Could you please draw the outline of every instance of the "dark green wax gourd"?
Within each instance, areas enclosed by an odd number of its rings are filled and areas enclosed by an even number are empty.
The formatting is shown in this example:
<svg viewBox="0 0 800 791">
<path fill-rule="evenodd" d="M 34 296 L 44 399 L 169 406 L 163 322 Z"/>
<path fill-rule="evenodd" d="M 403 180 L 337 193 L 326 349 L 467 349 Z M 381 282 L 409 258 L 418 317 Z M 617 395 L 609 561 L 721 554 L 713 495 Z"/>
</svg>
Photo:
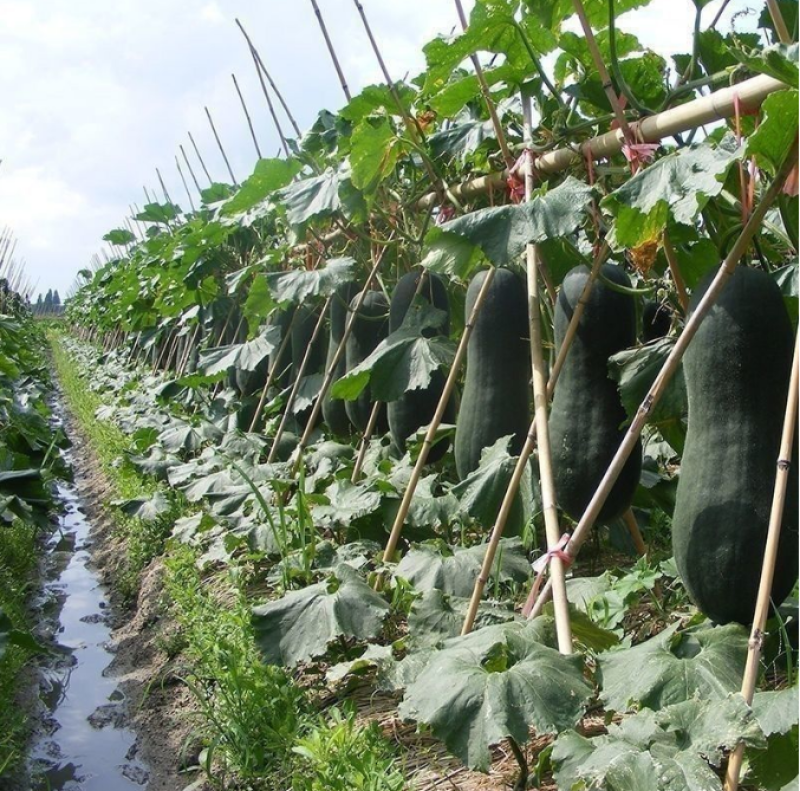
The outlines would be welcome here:
<svg viewBox="0 0 800 791">
<path fill-rule="evenodd" d="M 356 317 L 351 334 L 346 345 L 346 365 L 348 371 L 362 362 L 388 334 L 388 321 L 389 303 L 383 293 L 378 291 L 370 291 L 365 296 L 364 302 Z M 369 384 L 356 399 L 345 402 L 347 416 L 354 427 L 362 432 L 366 429 L 373 406 Z M 381 406 L 375 429 L 375 435 L 384 434 L 388 428 L 385 405 Z M 351 303 L 350 308 L 354 311 L 358 296 Z"/>
<path fill-rule="evenodd" d="M 598 279 L 593 287 L 556 385 L 549 424 L 555 488 L 559 504 L 572 519 L 580 519 L 607 470 L 624 436 L 627 416 L 615 383 L 608 375 L 609 356 L 636 344 L 636 321 L 634 297 L 614 290 Z M 607 522 L 619 517 L 630 507 L 641 473 L 642 449 L 638 441 L 598 515 L 598 521 Z M 554 323 L 556 348 L 560 349 L 570 321 L 589 276 L 588 268 L 581 265 L 571 270 L 565 278 L 556 302 Z M 620 267 L 607 264 L 601 270 L 604 279 L 630 289 L 630 280 Z"/>
<path fill-rule="evenodd" d="M 416 433 L 420 428 L 429 424 L 434 415 L 446 382 L 446 375 L 440 371 L 435 371 L 427 388 L 407 391 L 398 399 L 387 404 L 388 423 L 393 442 L 400 452 L 405 452 L 407 439 Z M 417 291 L 421 272 L 411 272 L 402 277 L 396 285 L 392 295 L 389 318 L 389 333 L 393 332 L 400 328 Z M 437 275 L 428 273 L 418 295 L 430 302 L 433 306 L 449 314 L 449 304 L 445 285 Z M 430 449 L 427 462 L 432 463 L 442 458 L 449 448 L 449 439 L 440 441 Z M 444 423 L 454 423 L 456 415 L 455 397 L 450 397 L 443 416 Z M 442 335 L 449 334 L 449 321 L 439 331 Z"/>
<path fill-rule="evenodd" d="M 326 371 L 332 362 L 344 333 L 349 314 L 348 309 L 350 302 L 361 289 L 356 283 L 347 283 L 340 286 L 335 293 L 329 307 L 329 317 L 330 321 L 328 350 L 326 362 Z M 345 402 L 341 399 L 332 399 L 328 393 L 323 401 L 322 410 L 323 420 L 331 432 L 341 436 L 348 435 L 351 431 L 351 424 L 346 412 Z M 336 367 L 331 384 L 332 387 L 346 372 L 346 358 L 343 353 Z"/>
<path fill-rule="evenodd" d="M 672 526 L 673 548 L 678 570 L 694 603 L 715 622 L 752 623 L 764 553 L 792 362 L 794 335 L 779 287 L 766 272 L 739 266 L 725 286 L 688 347 L 682 361 L 688 396 L 688 432 L 682 461 Z M 772 593 L 776 605 L 790 593 L 798 574 L 798 504 L 797 443 L 795 439 Z M 691 309 L 695 307 L 709 285 L 709 278 L 693 293 Z"/>
<path fill-rule="evenodd" d="M 292 367 L 290 384 L 293 384 L 300 371 L 306 351 L 310 346 L 311 350 L 303 376 L 306 377 L 321 373 L 325 362 L 325 337 L 322 328 L 312 344 L 311 340 L 321 313 L 321 306 L 300 305 L 297 309 L 296 316 L 291 329 L 291 353 Z M 295 415 L 296 419 L 300 426 L 305 427 L 311 415 L 313 404 Z"/>
<path fill-rule="evenodd" d="M 509 451 L 516 456 L 521 452 L 530 423 L 530 382 L 531 374 L 526 285 L 520 277 L 508 269 L 497 269 L 475 323 L 467 349 L 466 377 L 459 410 L 455 438 L 455 457 L 457 473 L 462 480 L 478 468 L 482 451 L 504 436 L 512 435 Z M 470 315 L 488 271 L 481 271 L 475 275 L 467 289 L 465 315 Z"/>
</svg>

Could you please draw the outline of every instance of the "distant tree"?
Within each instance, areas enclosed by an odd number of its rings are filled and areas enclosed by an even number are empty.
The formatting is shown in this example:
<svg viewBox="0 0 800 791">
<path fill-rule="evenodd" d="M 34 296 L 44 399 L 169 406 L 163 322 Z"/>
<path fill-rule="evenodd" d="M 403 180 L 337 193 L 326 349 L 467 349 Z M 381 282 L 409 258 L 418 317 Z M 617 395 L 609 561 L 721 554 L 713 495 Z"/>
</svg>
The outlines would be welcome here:
<svg viewBox="0 0 800 791">
<path fill-rule="evenodd" d="M 61 302 L 59 294 L 57 290 L 56 289 L 53 293 L 52 302 L 53 306 L 60 306 Z"/>
<path fill-rule="evenodd" d="M 53 297 L 52 290 L 48 289 L 44 299 L 44 307 L 46 312 L 49 312 L 52 306 L 53 302 Z"/>
<path fill-rule="evenodd" d="M 41 306 L 43 303 L 43 298 L 41 292 L 38 295 L 37 301 L 36 304 L 37 306 Z"/>
</svg>

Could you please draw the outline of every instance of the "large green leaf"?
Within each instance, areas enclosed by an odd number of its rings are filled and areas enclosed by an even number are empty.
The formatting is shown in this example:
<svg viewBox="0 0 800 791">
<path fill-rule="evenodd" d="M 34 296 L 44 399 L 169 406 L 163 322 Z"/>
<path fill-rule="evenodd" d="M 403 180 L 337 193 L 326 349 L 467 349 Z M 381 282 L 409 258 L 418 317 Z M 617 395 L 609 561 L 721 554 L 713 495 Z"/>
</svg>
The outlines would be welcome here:
<svg viewBox="0 0 800 791">
<path fill-rule="evenodd" d="M 212 376 L 234 368 L 245 371 L 254 371 L 265 358 L 277 349 L 281 339 L 280 327 L 276 325 L 269 325 L 254 339 L 241 344 L 235 344 L 212 348 L 200 351 L 197 366 L 197 371 L 207 376 Z"/>
<path fill-rule="evenodd" d="M 427 387 L 435 371 L 451 366 L 455 353 L 455 344 L 447 338 L 437 334 L 431 336 L 430 331 L 441 327 L 446 317 L 444 312 L 433 307 L 424 299 L 417 297 L 408 312 L 401 327 L 386 338 L 363 361 L 337 380 L 331 389 L 331 397 L 349 400 L 356 399 L 366 386 L 370 385 L 372 399 L 387 402 L 394 401 L 408 391 Z"/>
<path fill-rule="evenodd" d="M 324 655 L 330 643 L 341 637 L 360 639 L 370 639 L 378 635 L 390 606 L 348 566 L 341 565 L 325 581 L 285 594 L 281 599 L 253 608 L 252 622 L 256 641 L 266 663 L 292 667 L 303 661 Z"/>
<path fill-rule="evenodd" d="M 622 351 L 609 357 L 608 366 L 610 378 L 617 382 L 621 399 L 628 416 L 632 420 L 675 344 L 675 338 L 660 338 L 646 345 Z M 686 434 L 685 420 L 688 409 L 686 386 L 681 367 L 669 383 L 659 402 L 648 417 L 648 423 L 658 429 L 662 435 L 677 452 L 682 452 Z"/>
<path fill-rule="evenodd" d="M 591 202 L 592 188 L 570 176 L 556 188 L 538 194 L 528 203 L 481 209 L 441 225 L 443 231 L 461 236 L 482 250 L 488 259 L 497 266 L 507 266 L 517 262 L 527 244 L 569 235 L 576 231 L 583 221 Z"/>
<path fill-rule="evenodd" d="M 155 522 L 164 514 L 170 510 L 171 505 L 169 500 L 164 492 L 158 491 L 148 498 L 139 498 L 122 501 L 114 501 L 112 504 L 116 505 L 128 516 L 139 519 L 145 522 Z"/>
<path fill-rule="evenodd" d="M 180 213 L 180 207 L 175 204 L 169 203 L 148 203 L 141 212 L 136 215 L 135 219 L 141 222 L 147 222 L 159 224 L 168 224 L 176 219 Z"/>
<path fill-rule="evenodd" d="M 747 653 L 747 635 L 741 626 L 733 624 L 715 627 L 700 627 L 679 631 L 679 624 L 675 624 L 654 637 L 632 648 L 604 653 L 598 657 L 601 692 L 600 697 L 608 709 L 621 712 L 636 706 L 657 709 L 698 696 L 706 698 L 723 698 L 729 693 L 739 689 Z"/>
<path fill-rule="evenodd" d="M 798 134 L 798 90 L 787 90 L 777 92 L 767 96 L 762 105 L 763 119 L 756 130 L 748 137 L 746 147 L 747 154 L 755 157 L 759 167 L 774 176 L 787 155 Z"/>
<path fill-rule="evenodd" d="M 511 436 L 500 437 L 493 445 L 483 449 L 479 466 L 450 491 L 459 498 L 460 509 L 463 514 L 474 519 L 487 530 L 493 525 L 504 497 L 517 462 L 517 457 L 509 454 L 508 447 Z M 508 518 L 506 534 L 518 534 L 526 523 L 541 511 L 538 484 L 532 472 L 532 463 L 529 463 L 524 472 L 516 499 Z"/>
<path fill-rule="evenodd" d="M 554 649 L 543 645 L 534 624 L 513 624 L 486 628 L 475 633 L 448 641 L 445 648 L 435 653 L 407 690 L 399 709 L 400 716 L 426 724 L 467 767 L 487 770 L 491 759 L 490 747 L 510 736 L 519 744 L 527 743 L 532 726 L 539 733 L 557 733 L 574 726 L 581 716 L 593 690 L 583 677 L 583 658 L 579 655 L 564 656 Z"/>
<path fill-rule="evenodd" d="M 798 725 L 799 719 L 798 711 L 800 707 L 798 699 L 798 687 L 793 687 L 781 690 L 758 692 L 754 695 L 752 707 L 760 727 L 766 736 L 788 733 L 793 727 Z"/>
<path fill-rule="evenodd" d="M 313 270 L 293 270 L 286 272 L 270 273 L 265 276 L 272 298 L 275 302 L 300 304 L 310 297 L 331 295 L 341 285 L 354 279 L 355 260 L 349 257 L 328 259 L 324 267 Z"/>
<path fill-rule="evenodd" d="M 721 780 L 708 763 L 718 766 L 722 757 L 722 750 L 731 750 L 740 739 L 751 745 L 763 745 L 763 738 L 751 712 L 738 694 L 719 700 L 691 700 L 668 707 L 657 713 L 649 710 L 624 718 L 620 724 L 608 726 L 608 734 L 589 739 L 573 731 L 560 735 L 554 746 L 552 759 L 556 767 L 555 776 L 559 788 L 580 791 L 603 789 L 613 791 L 722 791 Z"/>
<path fill-rule="evenodd" d="M 416 647 L 431 647 L 440 645 L 442 641 L 459 636 L 471 601 L 467 597 L 450 597 L 438 589 L 433 588 L 424 592 L 419 600 L 415 602 L 408 617 L 408 625 L 409 633 Z M 474 629 L 478 630 L 484 627 L 510 621 L 515 618 L 514 612 L 507 606 L 486 602 L 482 602 L 479 606 Z"/>
<path fill-rule="evenodd" d="M 395 569 L 393 577 L 408 580 L 417 591 L 439 590 L 450 596 L 467 597 L 471 595 L 486 552 L 486 544 L 469 547 L 451 547 L 438 540 L 434 543 L 414 546 L 402 559 Z M 526 558 L 523 548 L 518 538 L 501 539 L 496 561 L 491 574 L 492 580 L 498 579 L 502 582 L 512 581 L 518 583 L 526 581 L 531 576 L 531 567 Z"/>
<path fill-rule="evenodd" d="M 384 118 L 374 121 L 365 118 L 354 130 L 351 139 L 350 161 L 352 172 L 352 181 L 355 187 L 366 192 L 373 192 L 381 182 L 392 173 L 400 153 L 399 138 L 389 121 Z"/>
<path fill-rule="evenodd" d="M 421 262 L 422 266 L 432 271 L 465 281 L 469 278 L 470 274 L 481 264 L 483 257 L 482 251 L 464 237 L 455 233 L 448 233 L 437 227 L 428 232 L 425 242 L 426 254 Z"/>
<path fill-rule="evenodd" d="M 727 172 L 739 155 L 732 140 L 729 136 L 718 146 L 713 146 L 710 141 L 684 148 L 667 155 L 640 171 L 601 201 L 601 207 L 615 218 L 610 239 L 615 249 L 636 247 L 659 238 L 669 222 L 692 226 L 708 201 L 720 193 Z"/>
<path fill-rule="evenodd" d="M 248 212 L 267 199 L 277 190 L 288 185 L 300 171 L 302 166 L 296 159 L 275 159 L 259 159 L 256 164 L 253 173 L 244 181 L 236 194 L 226 201 L 222 209 L 222 215 L 233 215 Z"/>
<path fill-rule="evenodd" d="M 113 229 L 103 236 L 103 240 L 109 242 L 114 245 L 127 245 L 136 241 L 135 235 L 130 231 L 126 229 L 121 229 Z"/>
<path fill-rule="evenodd" d="M 736 50 L 736 57 L 751 70 L 769 75 L 783 82 L 788 86 L 796 89 L 800 87 L 798 83 L 798 44 L 794 43 L 789 45 L 780 43 L 761 49 L 754 49 L 747 51 Z"/>
<path fill-rule="evenodd" d="M 434 157 L 445 159 L 450 158 L 462 160 L 475 151 L 487 140 L 495 140 L 496 136 L 492 122 L 478 119 L 467 121 L 457 124 L 431 135 L 428 139 L 428 144 Z"/>
</svg>

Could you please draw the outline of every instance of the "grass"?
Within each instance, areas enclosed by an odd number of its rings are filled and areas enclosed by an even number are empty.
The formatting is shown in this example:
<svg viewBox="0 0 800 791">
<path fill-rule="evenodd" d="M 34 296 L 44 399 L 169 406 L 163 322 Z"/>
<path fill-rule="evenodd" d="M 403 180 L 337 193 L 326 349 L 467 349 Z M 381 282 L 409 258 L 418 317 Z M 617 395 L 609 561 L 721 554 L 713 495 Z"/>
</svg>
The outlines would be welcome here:
<svg viewBox="0 0 800 791">
<path fill-rule="evenodd" d="M 132 601 L 138 590 L 142 571 L 156 557 L 164 551 L 166 540 L 176 519 L 184 513 L 185 505 L 182 498 L 172 490 L 165 490 L 153 479 L 141 474 L 128 460 L 128 454 L 134 450 L 132 440 L 110 421 L 96 419 L 96 411 L 105 404 L 101 395 L 89 389 L 89 382 L 78 369 L 61 342 L 59 332 L 51 331 L 48 335 L 59 382 L 69 410 L 84 432 L 106 478 L 111 483 L 115 499 L 124 500 L 151 497 L 157 490 L 166 491 L 172 507 L 155 521 L 147 522 L 127 516 L 118 509 L 115 513 L 115 532 L 126 544 L 126 557 L 115 581 L 115 586 L 126 601 Z"/>
<path fill-rule="evenodd" d="M 26 606 L 31 586 L 35 581 L 38 553 L 38 528 L 16 520 L 11 526 L 2 528 L 2 539 L 0 543 L 0 610 L 10 621 L 14 628 L 24 630 L 29 627 Z M 19 675 L 31 655 L 27 649 L 10 645 L 0 658 L 0 776 L 15 765 L 22 756 L 28 733 L 24 713 L 17 701 Z"/>
</svg>

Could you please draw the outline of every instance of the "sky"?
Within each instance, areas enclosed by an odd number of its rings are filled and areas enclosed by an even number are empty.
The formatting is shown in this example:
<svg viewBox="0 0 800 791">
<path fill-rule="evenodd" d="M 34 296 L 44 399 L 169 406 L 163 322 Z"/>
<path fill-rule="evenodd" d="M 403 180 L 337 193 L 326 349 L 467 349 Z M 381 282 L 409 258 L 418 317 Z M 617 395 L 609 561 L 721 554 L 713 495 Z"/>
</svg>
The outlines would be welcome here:
<svg viewBox="0 0 800 791">
<path fill-rule="evenodd" d="M 121 224 L 131 204 L 144 205 L 144 186 L 163 200 L 155 170 L 159 167 L 172 200 L 186 207 L 188 201 L 174 161 L 183 143 L 197 174 L 203 178 L 186 133 L 191 130 L 214 180 L 229 180 L 203 109 L 209 107 L 233 170 L 240 182 L 251 172 L 257 156 L 230 76 L 234 72 L 251 113 L 263 156 L 276 156 L 279 146 L 246 45 L 233 20 L 240 18 L 303 131 L 312 123 L 320 109 L 338 110 L 345 101 L 308 0 L 0 0 L 0 98 L 0 230 L 9 225 L 18 241 L 16 252 L 37 292 L 57 288 L 63 296 L 92 257 L 103 249 L 102 235 Z M 437 34 L 449 34 L 458 20 L 452 0 L 362 0 L 392 78 L 413 76 L 424 68 L 423 45 Z M 352 94 L 382 78 L 352 0 L 318 0 Z M 619 28 L 637 35 L 643 44 L 664 55 L 689 49 L 694 12 L 692 0 L 654 0 L 650 7 L 623 16 Z M 726 31 L 731 15 L 748 7 L 760 10 L 761 0 L 732 0 L 718 29 Z M 714 17 L 723 0 L 714 0 L 703 10 L 706 23 Z"/>
</svg>

